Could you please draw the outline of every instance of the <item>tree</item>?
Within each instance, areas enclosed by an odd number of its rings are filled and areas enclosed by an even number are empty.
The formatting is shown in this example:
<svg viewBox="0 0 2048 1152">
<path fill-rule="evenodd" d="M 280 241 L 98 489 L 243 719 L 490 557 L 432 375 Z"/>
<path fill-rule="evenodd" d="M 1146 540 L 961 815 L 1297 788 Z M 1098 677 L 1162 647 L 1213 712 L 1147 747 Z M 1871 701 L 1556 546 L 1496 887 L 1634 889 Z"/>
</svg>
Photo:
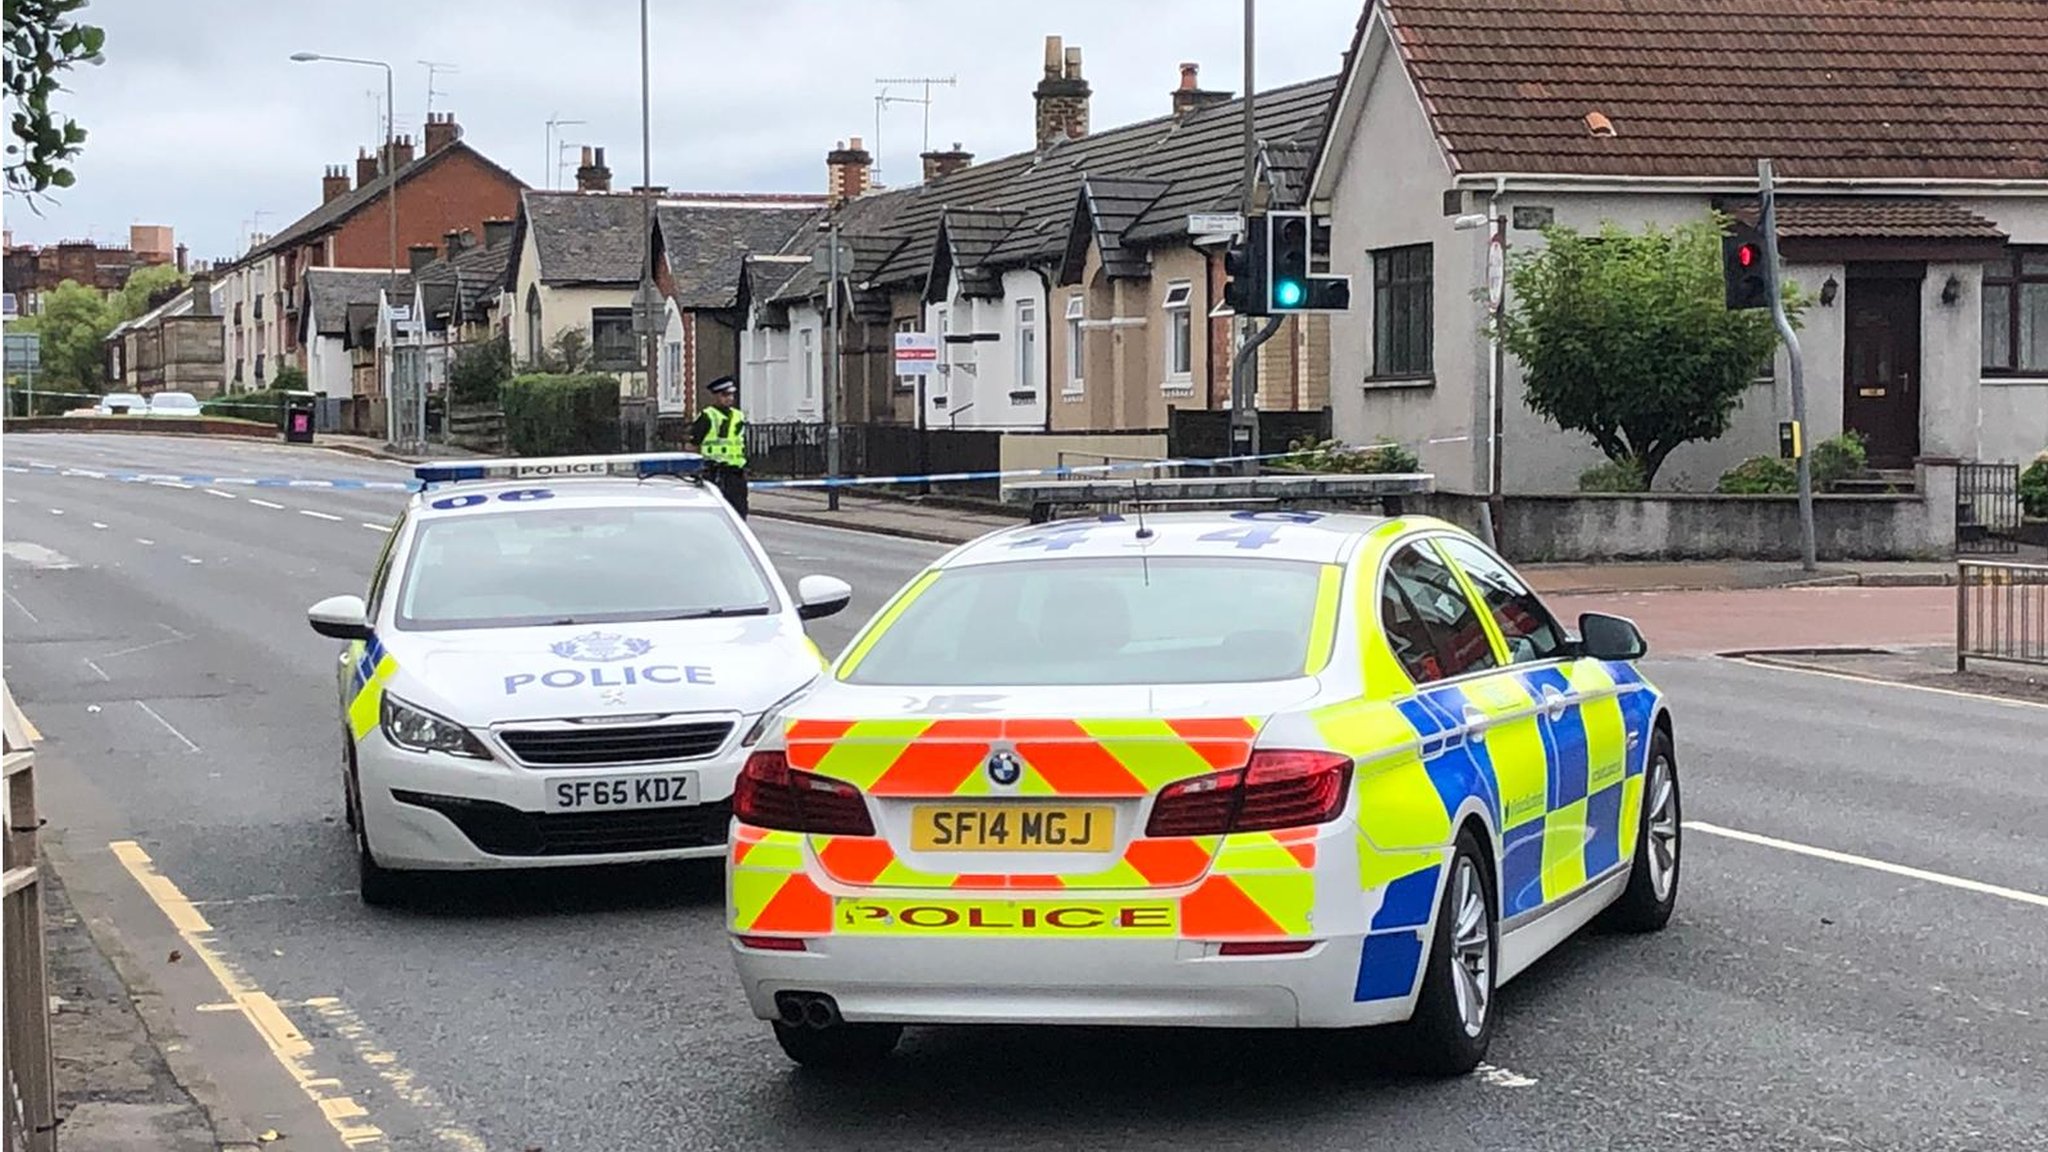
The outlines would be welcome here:
<svg viewBox="0 0 2048 1152">
<path fill-rule="evenodd" d="M 113 304 L 97 290 L 67 280 L 43 297 L 41 312 L 30 319 L 34 323 L 20 326 L 39 333 L 43 379 L 49 387 L 91 392 L 100 391 L 104 381 L 105 354 L 102 341 L 120 319 Z"/>
<path fill-rule="evenodd" d="M 76 179 L 67 162 L 79 154 L 88 134 L 81 125 L 51 109 L 51 97 L 61 89 L 60 76 L 78 63 L 101 64 L 105 36 L 102 28 L 76 22 L 74 16 L 89 0 L 4 0 L 4 83 L 12 108 L 5 174 L 8 189 L 22 193 L 34 209 L 36 196 L 52 188 L 68 188 Z"/>
<path fill-rule="evenodd" d="M 117 315 L 116 322 L 135 318 L 150 310 L 152 298 L 166 289 L 186 283 L 188 277 L 173 265 L 145 265 L 133 269 L 123 287 L 111 298 Z"/>
<path fill-rule="evenodd" d="M 457 403 L 498 404 L 503 383 L 512 378 L 512 361 L 508 339 L 502 334 L 491 339 L 466 345 L 457 355 L 449 371 L 448 390 L 452 400 Z"/>
<path fill-rule="evenodd" d="M 1780 340 L 1768 312 L 1727 310 L 1720 268 L 1721 216 L 1632 234 L 1609 223 L 1591 237 L 1561 226 L 1544 229 L 1546 247 L 1512 257 L 1507 274 L 1514 303 L 1500 325 L 1505 348 L 1521 363 L 1528 407 L 1561 428 L 1587 433 L 1610 460 L 1637 468 L 1647 488 L 1673 449 L 1690 441 L 1712 441 L 1725 433 L 1746 389 L 1768 362 Z M 1787 306 L 1796 313 L 1800 301 L 1788 285 Z"/>
</svg>

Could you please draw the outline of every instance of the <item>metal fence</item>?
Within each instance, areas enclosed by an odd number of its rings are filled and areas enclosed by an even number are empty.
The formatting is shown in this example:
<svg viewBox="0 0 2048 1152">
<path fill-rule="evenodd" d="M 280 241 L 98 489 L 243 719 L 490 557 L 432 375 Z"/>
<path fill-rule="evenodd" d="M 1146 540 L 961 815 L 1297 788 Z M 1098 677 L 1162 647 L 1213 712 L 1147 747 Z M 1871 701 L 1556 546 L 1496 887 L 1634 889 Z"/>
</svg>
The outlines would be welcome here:
<svg viewBox="0 0 2048 1152">
<path fill-rule="evenodd" d="M 2023 512 L 2020 490 L 2021 466 L 2016 463 L 1965 462 L 1957 470 L 1956 552 L 1961 555 L 2014 554 L 2019 549 Z"/>
<path fill-rule="evenodd" d="M 2048 666 L 2048 565 L 2009 562 L 1964 560 L 1958 562 L 1956 637 L 1956 668 L 1964 672 L 1970 658 Z"/>
<path fill-rule="evenodd" d="M 7 1152 L 55 1152 L 55 1079 L 51 1044 L 38 833 L 40 819 L 35 799 L 32 730 L 4 683 L 0 681 L 0 719 L 4 719 L 4 753 L 0 753 L 6 785 L 4 848 L 4 953 L 4 1025 L 5 1136 Z"/>
</svg>

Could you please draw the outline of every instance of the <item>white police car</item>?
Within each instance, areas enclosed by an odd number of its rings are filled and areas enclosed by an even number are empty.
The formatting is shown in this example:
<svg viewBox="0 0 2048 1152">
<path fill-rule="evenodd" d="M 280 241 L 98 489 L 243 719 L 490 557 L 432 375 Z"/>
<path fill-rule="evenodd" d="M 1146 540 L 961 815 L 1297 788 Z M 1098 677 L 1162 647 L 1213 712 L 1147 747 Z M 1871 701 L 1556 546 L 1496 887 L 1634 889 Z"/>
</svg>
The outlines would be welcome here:
<svg viewBox="0 0 2048 1152">
<path fill-rule="evenodd" d="M 720 496 L 700 482 L 701 456 L 676 453 L 470 462 L 416 468 L 422 483 L 389 534 L 366 594 L 326 598 L 308 611 L 315 632 L 348 642 L 338 673 L 348 823 L 355 833 L 362 898 L 373 905 L 401 898 L 411 871 L 580 865 L 723 855 L 736 776 L 774 707 L 804 691 L 825 664 L 802 623 L 844 609 L 852 589 L 832 576 L 806 575 L 791 598 L 763 547 Z"/>
</svg>

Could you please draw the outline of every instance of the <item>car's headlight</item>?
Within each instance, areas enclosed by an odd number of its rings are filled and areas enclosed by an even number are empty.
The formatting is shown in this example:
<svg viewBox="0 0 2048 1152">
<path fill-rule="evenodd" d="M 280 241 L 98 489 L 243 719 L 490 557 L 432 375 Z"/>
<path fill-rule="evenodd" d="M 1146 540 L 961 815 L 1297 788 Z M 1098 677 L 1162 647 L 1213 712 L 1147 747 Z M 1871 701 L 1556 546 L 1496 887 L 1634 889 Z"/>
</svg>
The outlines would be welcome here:
<svg viewBox="0 0 2048 1152">
<path fill-rule="evenodd" d="M 742 747 L 753 747 L 769 732 L 782 713 L 799 700 L 817 684 L 815 677 L 769 706 L 757 719 L 743 737 Z"/>
<path fill-rule="evenodd" d="M 387 692 L 382 696 L 381 725 L 385 738 L 398 747 L 415 752 L 439 752 L 471 758 L 490 759 L 490 753 L 468 730 L 444 718 L 407 703 Z"/>
</svg>

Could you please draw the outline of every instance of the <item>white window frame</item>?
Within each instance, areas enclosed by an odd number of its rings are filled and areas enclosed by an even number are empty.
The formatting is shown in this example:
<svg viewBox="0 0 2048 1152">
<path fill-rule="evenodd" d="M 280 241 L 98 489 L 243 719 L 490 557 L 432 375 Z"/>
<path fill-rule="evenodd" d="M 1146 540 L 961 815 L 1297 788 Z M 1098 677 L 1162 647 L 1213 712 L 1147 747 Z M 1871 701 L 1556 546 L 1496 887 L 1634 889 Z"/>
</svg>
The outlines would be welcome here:
<svg viewBox="0 0 2048 1152">
<path fill-rule="evenodd" d="M 1192 388 L 1194 359 L 1193 351 L 1195 335 L 1192 319 L 1192 281 L 1178 280 L 1169 283 L 1161 308 L 1166 315 L 1162 360 L 1164 387 L 1179 390 Z M 1179 362 L 1184 356 L 1185 366 Z"/>
<path fill-rule="evenodd" d="M 801 402 L 808 407 L 816 404 L 817 384 L 815 374 L 816 348 L 816 332 L 811 327 L 799 328 L 799 369 L 801 376 Z"/>
<path fill-rule="evenodd" d="M 1085 393 L 1085 295 L 1075 291 L 1067 300 L 1064 316 L 1066 323 L 1068 346 L 1066 361 L 1066 378 L 1063 389 L 1064 395 L 1077 396 Z"/>
<path fill-rule="evenodd" d="M 1042 361 L 1039 351 L 1036 299 L 1024 298 L 1016 301 L 1014 307 L 1017 359 L 1017 370 L 1012 389 L 1013 399 L 1024 397 L 1035 399 L 1038 392 L 1038 368 Z"/>
</svg>

